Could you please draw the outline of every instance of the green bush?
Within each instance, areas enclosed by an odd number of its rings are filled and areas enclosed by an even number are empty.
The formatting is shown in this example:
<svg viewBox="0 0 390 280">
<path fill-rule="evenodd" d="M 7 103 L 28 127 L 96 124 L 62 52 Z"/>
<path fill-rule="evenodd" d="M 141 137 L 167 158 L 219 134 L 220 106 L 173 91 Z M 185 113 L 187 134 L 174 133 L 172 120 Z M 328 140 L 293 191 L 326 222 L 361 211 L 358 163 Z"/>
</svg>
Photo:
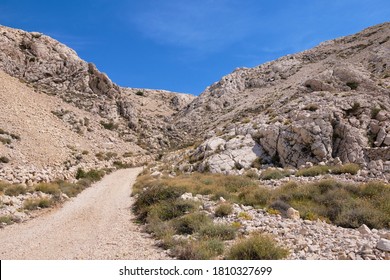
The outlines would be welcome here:
<svg viewBox="0 0 390 280">
<path fill-rule="evenodd" d="M 184 215 L 195 209 L 196 205 L 194 202 L 190 201 L 185 201 L 181 199 L 176 199 L 178 200 L 171 201 L 167 201 L 165 200 L 153 205 L 150 207 L 148 215 L 153 215 L 159 218 L 160 220 L 165 221 L 173 219 Z"/>
<path fill-rule="evenodd" d="M 12 216 L 8 215 L 4 216 L 0 216 L 0 224 L 5 224 L 9 225 L 14 223 L 14 218 Z"/>
<path fill-rule="evenodd" d="M 104 177 L 105 173 L 103 170 L 100 170 L 92 169 L 87 172 L 82 169 L 83 168 L 78 168 L 77 172 L 76 173 L 76 179 L 87 179 L 91 181 L 91 182 L 95 182 L 100 180 Z"/>
<path fill-rule="evenodd" d="M 21 194 L 26 194 L 27 190 L 27 188 L 21 185 L 10 185 L 5 189 L 4 194 L 10 196 L 17 196 Z"/>
<path fill-rule="evenodd" d="M 191 213 L 177 219 L 173 221 L 173 225 L 177 234 L 192 234 L 200 230 L 201 228 L 206 226 L 212 223 L 212 222 L 211 218 L 206 215 L 206 214 L 198 212 L 194 212 L 196 213 Z"/>
<path fill-rule="evenodd" d="M 252 170 L 250 170 L 246 172 L 245 175 L 247 177 L 251 179 L 255 180 L 259 179 L 259 176 L 256 171 Z"/>
<path fill-rule="evenodd" d="M 318 104 L 311 103 L 304 107 L 304 110 L 314 111 L 313 112 L 319 109 L 319 108 Z"/>
<path fill-rule="evenodd" d="M 311 177 L 322 175 L 329 173 L 330 169 L 330 167 L 329 166 L 325 166 L 317 165 L 318 166 L 314 166 L 298 170 L 296 174 L 296 176 Z"/>
<path fill-rule="evenodd" d="M 100 123 L 105 129 L 110 130 L 114 130 L 118 128 L 119 126 L 119 125 L 113 122 L 112 121 L 108 122 L 101 121 Z"/>
<path fill-rule="evenodd" d="M 72 183 L 64 181 L 57 181 L 56 183 L 61 192 L 65 194 L 69 197 L 74 197 L 76 196 L 86 188 L 90 186 L 90 182 L 88 180 L 88 184 L 87 181 L 85 179 L 81 179 L 76 183 Z"/>
<path fill-rule="evenodd" d="M 134 156 L 134 152 L 128 151 L 130 152 L 126 152 L 122 155 L 125 159 L 126 158 Z"/>
<path fill-rule="evenodd" d="M 186 191 L 177 187 L 169 187 L 162 185 L 150 185 L 147 189 L 139 194 L 133 206 L 133 210 L 137 216 L 138 220 L 142 222 L 145 222 L 149 212 L 151 210 L 150 206 L 158 203 L 164 201 L 172 202 L 179 197 Z"/>
<path fill-rule="evenodd" d="M 270 179 L 276 180 L 281 179 L 290 175 L 290 173 L 289 172 L 285 170 L 281 170 L 274 168 L 268 168 L 261 173 L 260 178 L 260 179 L 265 180 L 272 180 Z"/>
<path fill-rule="evenodd" d="M 122 169 L 129 168 L 133 167 L 132 163 L 125 163 L 121 161 L 114 161 L 113 164 L 117 169 Z"/>
<path fill-rule="evenodd" d="M 4 156 L 0 157 L 0 163 L 9 163 L 10 159 L 7 157 Z"/>
<path fill-rule="evenodd" d="M 374 108 L 371 108 L 371 117 L 372 119 L 376 119 L 376 118 L 378 114 L 381 110 L 381 108 L 376 107 L 372 107 Z"/>
<path fill-rule="evenodd" d="M 238 218 L 246 220 L 252 220 L 253 218 L 249 213 L 245 212 L 241 212 L 238 214 Z"/>
<path fill-rule="evenodd" d="M 174 248 L 173 252 L 179 260 L 206 260 L 213 259 L 222 254 L 224 250 L 224 243 L 217 239 L 211 239 L 209 240 L 196 240 L 183 242 L 179 244 Z"/>
<path fill-rule="evenodd" d="M 358 82 L 348 82 L 345 84 L 353 90 L 356 90 L 358 88 L 359 84 Z"/>
<path fill-rule="evenodd" d="M 360 170 L 360 166 L 358 164 L 352 163 L 348 163 L 343 165 L 333 167 L 331 170 L 333 174 L 345 174 L 347 173 L 352 175 L 356 175 L 359 170 Z"/>
<path fill-rule="evenodd" d="M 230 250 L 226 256 L 226 259 L 233 260 L 274 260 L 285 259 L 288 255 L 288 250 L 283 248 L 278 245 L 275 240 L 268 236 L 259 234 L 256 234 L 246 239 L 242 239 L 232 246 Z"/>
<path fill-rule="evenodd" d="M 27 210 L 35 210 L 41 208 L 49 208 L 53 204 L 52 200 L 51 200 L 47 198 L 37 198 L 35 199 L 27 199 L 24 203 L 24 204 L 23 208 Z"/>
<path fill-rule="evenodd" d="M 6 188 L 10 186 L 11 184 L 8 183 L 3 181 L 0 181 L 0 192 L 3 192 Z"/>
<path fill-rule="evenodd" d="M 0 142 L 2 142 L 4 144 L 11 144 L 11 139 L 2 137 L 0 135 Z"/>
<path fill-rule="evenodd" d="M 218 205 L 217 208 L 215 210 L 215 216 L 220 217 L 224 217 L 229 215 L 233 212 L 233 208 L 231 204 L 225 203 Z"/>
<path fill-rule="evenodd" d="M 260 169 L 262 166 L 262 159 L 259 157 L 257 158 L 252 162 L 251 167 L 253 168 Z"/>
<path fill-rule="evenodd" d="M 57 195 L 60 194 L 60 189 L 58 185 L 54 183 L 39 183 L 34 187 L 35 191 L 41 191 L 41 192 L 53 195 Z"/>
<path fill-rule="evenodd" d="M 266 188 L 262 187 L 247 187 L 249 188 L 244 188 L 238 195 L 238 202 L 244 205 L 252 206 L 258 208 L 264 207 L 269 203 L 272 196 L 272 191 Z"/>
<path fill-rule="evenodd" d="M 221 240 L 231 240 L 235 238 L 236 234 L 236 229 L 230 225 L 223 224 L 209 223 L 200 228 L 199 231 L 199 235 L 203 238 L 207 238 L 211 239 L 215 238 Z"/>
</svg>

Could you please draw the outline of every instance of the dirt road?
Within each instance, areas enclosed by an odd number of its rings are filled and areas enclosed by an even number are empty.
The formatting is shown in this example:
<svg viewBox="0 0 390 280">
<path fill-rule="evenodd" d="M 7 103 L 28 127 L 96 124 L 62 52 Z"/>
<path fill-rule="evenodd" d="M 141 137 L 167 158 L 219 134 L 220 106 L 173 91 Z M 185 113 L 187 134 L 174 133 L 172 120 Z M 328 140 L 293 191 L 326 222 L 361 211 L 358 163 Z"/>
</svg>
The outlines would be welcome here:
<svg viewBox="0 0 390 280">
<path fill-rule="evenodd" d="M 133 201 L 130 197 L 132 186 L 141 168 L 119 170 L 107 176 L 102 180 L 83 192 L 79 196 L 68 202 L 61 208 L 22 224 L 15 224 L 0 230 L 0 259 L 139 259 L 167 259 L 166 255 L 153 245 L 154 241 L 141 231 L 139 227 L 132 222 L 133 217 L 130 208 Z"/>
</svg>

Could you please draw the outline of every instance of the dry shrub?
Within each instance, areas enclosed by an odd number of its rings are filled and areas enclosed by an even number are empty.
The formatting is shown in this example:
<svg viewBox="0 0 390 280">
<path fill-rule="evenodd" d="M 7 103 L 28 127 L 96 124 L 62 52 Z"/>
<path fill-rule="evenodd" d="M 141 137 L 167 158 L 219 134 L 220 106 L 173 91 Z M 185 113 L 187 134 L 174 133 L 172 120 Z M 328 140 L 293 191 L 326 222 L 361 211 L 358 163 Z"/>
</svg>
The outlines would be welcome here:
<svg viewBox="0 0 390 280">
<path fill-rule="evenodd" d="M 233 260 L 277 260 L 286 258 L 288 255 L 288 250 L 283 248 L 278 245 L 274 239 L 269 236 L 259 234 L 255 234 L 248 238 L 239 240 L 236 244 L 234 244 L 226 255 L 226 259 Z"/>
</svg>

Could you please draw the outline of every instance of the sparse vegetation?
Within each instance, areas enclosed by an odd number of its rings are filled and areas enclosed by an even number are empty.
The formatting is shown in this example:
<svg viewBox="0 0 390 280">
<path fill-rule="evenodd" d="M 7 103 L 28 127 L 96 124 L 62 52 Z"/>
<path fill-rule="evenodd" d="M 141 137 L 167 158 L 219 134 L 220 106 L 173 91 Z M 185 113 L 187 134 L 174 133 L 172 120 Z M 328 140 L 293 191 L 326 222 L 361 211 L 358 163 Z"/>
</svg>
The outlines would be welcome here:
<svg viewBox="0 0 390 280">
<path fill-rule="evenodd" d="M 108 161 L 112 159 L 117 157 L 118 155 L 117 153 L 113 152 L 99 152 L 95 154 L 96 158 L 101 161 L 106 160 L 104 161 Z"/>
<path fill-rule="evenodd" d="M 172 203 L 185 192 L 196 194 L 208 195 L 213 198 L 223 197 L 227 200 L 226 204 L 235 203 L 261 208 L 265 208 L 278 214 L 283 213 L 290 207 L 296 208 L 304 219 L 322 219 L 344 227 L 357 227 L 364 223 L 370 227 L 381 228 L 390 227 L 390 208 L 388 202 L 390 198 L 390 186 L 381 183 L 351 184 L 342 183 L 332 180 L 323 180 L 299 185 L 295 182 L 290 182 L 277 189 L 272 190 L 258 185 L 248 178 L 236 176 L 229 176 L 214 174 L 194 174 L 190 175 L 181 175 L 174 178 L 165 178 L 158 180 L 154 180 L 147 176 L 141 176 L 135 187 L 135 193 L 140 193 L 135 205 L 140 205 L 143 200 L 156 205 L 155 201 L 159 196 Z M 327 172 L 356 174 L 358 166 L 354 164 L 347 164 L 337 167 L 327 167 Z M 224 209 L 224 203 L 216 208 L 217 215 L 224 215 L 229 212 Z M 142 221 L 146 222 L 149 210 L 138 210 Z M 186 221 L 193 226 L 194 222 L 187 221 L 195 218 L 191 216 L 182 216 L 184 220 L 179 224 L 183 225 Z M 188 234 L 197 230 L 197 227 L 188 226 Z M 188 212 L 195 211 L 196 207 L 186 211 Z M 139 207 L 139 209 L 146 209 L 149 207 Z M 178 223 L 174 226 L 176 233 Z M 144 187 L 148 191 L 141 191 Z"/>
<path fill-rule="evenodd" d="M 54 111 L 56 110 L 51 111 L 51 113 L 61 119 L 67 114 L 71 113 L 71 111 L 67 110 L 59 109 L 61 110 Z"/>
<path fill-rule="evenodd" d="M 34 189 L 36 190 L 34 191 L 40 191 L 47 194 L 55 195 L 59 195 L 61 191 L 60 190 L 59 185 L 58 185 L 54 183 L 39 183 L 41 184 L 37 184 Z"/>
<path fill-rule="evenodd" d="M 8 225 L 13 224 L 15 220 L 14 219 L 11 215 L 6 215 L 4 216 L 0 216 L 0 224 L 4 224 Z"/>
<path fill-rule="evenodd" d="M 12 133 L 9 132 L 4 130 L 5 129 L 0 129 L 0 134 L 5 135 L 6 135 L 6 137 L 2 136 L 0 136 L 0 142 L 4 144 L 11 144 L 12 142 L 12 140 L 21 140 L 21 137 L 19 135 Z"/>
<path fill-rule="evenodd" d="M 134 194 L 137 194 L 137 198 L 134 204 L 133 209 L 139 221 L 147 224 L 147 229 L 157 237 L 161 239 L 164 248 L 170 248 L 179 259 L 207 259 L 214 258 L 223 253 L 223 240 L 229 240 L 234 238 L 236 234 L 236 228 L 231 225 L 221 224 L 215 224 L 211 217 L 200 211 L 198 202 L 190 200 L 183 200 L 180 196 L 186 192 L 192 192 L 197 193 L 197 190 L 217 197 L 228 194 L 228 190 L 237 192 L 240 187 L 251 181 L 245 178 L 245 183 L 231 176 L 224 176 L 233 180 L 228 180 L 220 175 L 214 175 L 204 176 L 199 173 L 198 182 L 193 182 L 193 176 L 181 175 L 178 181 L 167 179 L 154 180 L 147 175 L 141 176 L 134 187 Z M 218 215 L 222 216 L 227 215 L 232 212 L 232 205 L 225 203 L 218 206 Z M 172 237 L 178 235 L 191 235 L 195 238 L 187 239 L 179 239 Z M 213 190 L 216 184 L 221 184 L 217 190 Z"/>
<path fill-rule="evenodd" d="M 18 184 L 14 185 L 12 184 L 8 184 L 5 189 L 4 192 L 5 195 L 12 196 L 17 196 L 21 194 L 25 194 L 27 192 L 27 188 L 23 186 Z"/>
<path fill-rule="evenodd" d="M 334 166 L 320 165 L 318 165 L 298 170 L 295 175 L 297 176 L 310 177 L 327 174 L 329 173 L 338 174 L 347 174 L 356 175 L 359 170 L 360 170 L 360 166 L 358 164 L 352 163 L 346 163 L 348 164 Z"/>
<path fill-rule="evenodd" d="M 211 218 L 204 213 L 198 212 L 193 212 L 195 213 L 190 213 L 173 221 L 173 225 L 175 230 L 177 234 L 185 235 L 188 234 L 192 234 L 199 231 L 202 228 L 212 223 L 212 222 Z"/>
<path fill-rule="evenodd" d="M 135 154 L 134 153 L 130 151 L 129 152 L 125 152 L 123 155 L 124 158 L 131 157 Z"/>
<path fill-rule="evenodd" d="M 7 144 L 11 144 L 11 139 L 0 136 L 0 142 L 4 144 L 4 145 Z"/>
<path fill-rule="evenodd" d="M 8 157 L 2 156 L 0 158 L 0 163 L 9 163 L 10 159 Z"/>
<path fill-rule="evenodd" d="M 371 108 L 371 118 L 374 119 L 376 118 L 378 114 L 381 110 L 381 108 L 376 107 L 372 107 L 374 108 Z"/>
<path fill-rule="evenodd" d="M 245 118 L 242 120 L 242 124 L 243 123 L 245 124 L 250 123 L 250 118 Z"/>
<path fill-rule="evenodd" d="M 278 194 L 274 194 L 274 197 L 284 202 L 298 210 L 303 218 L 308 219 L 315 219 L 320 218 L 331 222 L 339 226 L 356 228 L 363 224 L 376 228 L 383 228 L 390 227 L 390 209 L 388 201 L 390 201 L 390 186 L 382 183 L 376 183 L 372 182 L 364 184 L 353 184 L 341 183 L 334 180 L 322 180 L 314 183 L 297 186 L 286 185 L 277 190 Z"/>
<path fill-rule="evenodd" d="M 144 96 L 145 95 L 143 91 L 137 91 L 135 94 L 138 96 Z"/>
<path fill-rule="evenodd" d="M 358 88 L 359 84 L 360 83 L 356 82 L 352 81 L 353 82 L 347 82 L 346 85 L 352 89 L 350 90 L 356 90 Z"/>
<path fill-rule="evenodd" d="M 257 180 L 258 178 L 259 180 L 259 176 L 257 172 L 253 170 L 248 170 L 250 171 L 245 172 L 245 176 L 251 179 Z"/>
<path fill-rule="evenodd" d="M 218 206 L 217 207 L 215 210 L 215 215 L 218 217 L 224 217 L 229 215 L 233 212 L 233 208 L 231 204 L 227 203 L 223 203 Z"/>
<path fill-rule="evenodd" d="M 119 161 L 114 161 L 113 164 L 117 169 L 122 169 L 134 167 L 133 166 L 131 163 L 127 163 L 117 160 Z"/>
<path fill-rule="evenodd" d="M 253 168 L 260 169 L 262 166 L 262 159 L 259 157 L 257 158 L 252 162 L 251 167 Z"/>
<path fill-rule="evenodd" d="M 105 174 L 106 173 L 102 170 L 100 170 L 92 169 L 86 172 L 82 168 L 78 168 L 76 175 L 76 179 L 85 179 L 90 181 L 93 182 L 99 181 Z"/>
<path fill-rule="evenodd" d="M 236 244 L 233 245 L 227 254 L 225 258 L 231 260 L 277 260 L 286 258 L 288 255 L 288 251 L 277 244 L 275 240 L 268 236 L 259 234 L 255 234 L 248 238 L 239 240 Z"/>
<path fill-rule="evenodd" d="M 173 249 L 174 254 L 176 255 L 179 260 L 205 260 L 212 259 L 223 253 L 224 249 L 224 244 L 221 240 L 215 239 L 207 239 L 205 240 L 201 240 L 183 241 L 178 243 Z"/>
<path fill-rule="evenodd" d="M 269 168 L 261 172 L 260 179 L 265 180 L 269 180 L 273 179 L 275 180 L 283 178 L 288 176 L 292 174 L 288 171 L 284 169 L 283 170 L 275 168 Z"/>
<path fill-rule="evenodd" d="M 42 208 L 48 208 L 52 206 L 53 202 L 51 199 L 47 198 L 36 198 L 34 199 L 28 199 L 24 202 L 23 207 L 24 209 L 29 210 L 36 210 Z"/>
<path fill-rule="evenodd" d="M 246 220 L 252 220 L 253 218 L 251 215 L 246 212 L 240 212 L 238 215 L 239 218 Z"/>
<path fill-rule="evenodd" d="M 3 181 L 0 181 L 0 192 L 3 192 L 7 187 L 8 185 L 9 187 L 9 184 Z"/>
<path fill-rule="evenodd" d="M 199 231 L 199 235 L 203 238 L 210 239 L 227 240 L 231 240 L 235 238 L 236 236 L 236 230 L 233 226 L 225 224 L 208 223 L 200 227 Z"/>
<path fill-rule="evenodd" d="M 309 104 L 302 109 L 306 110 L 311 111 L 313 112 L 319 109 L 319 108 L 318 104 L 310 103 L 312 104 Z"/>
<path fill-rule="evenodd" d="M 108 122 L 102 121 L 100 123 L 105 129 L 110 130 L 114 130 L 118 128 L 120 126 L 112 121 Z"/>
<path fill-rule="evenodd" d="M 296 172 L 296 176 L 311 177 L 315 176 L 322 175 L 329 173 L 330 169 L 330 167 L 325 165 L 324 166 L 318 165 L 310 167 L 301 169 Z"/>
<path fill-rule="evenodd" d="M 358 164 L 352 163 L 347 163 L 347 164 L 336 166 L 331 168 L 331 172 L 334 174 L 347 174 L 356 175 L 360 169 L 360 167 Z"/>
<path fill-rule="evenodd" d="M 354 102 L 354 103 L 351 108 L 351 109 L 346 110 L 347 115 L 352 116 L 350 115 L 356 116 L 358 115 L 361 108 L 361 104 L 358 102 Z"/>
</svg>

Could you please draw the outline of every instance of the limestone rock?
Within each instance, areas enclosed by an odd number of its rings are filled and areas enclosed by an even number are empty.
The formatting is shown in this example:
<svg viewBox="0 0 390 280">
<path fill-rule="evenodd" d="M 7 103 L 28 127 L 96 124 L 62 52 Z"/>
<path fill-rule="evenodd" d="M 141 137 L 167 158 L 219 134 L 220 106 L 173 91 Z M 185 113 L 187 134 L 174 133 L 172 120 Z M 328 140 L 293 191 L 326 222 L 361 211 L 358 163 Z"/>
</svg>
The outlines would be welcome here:
<svg viewBox="0 0 390 280">
<path fill-rule="evenodd" d="M 380 250 L 387 252 L 390 252 L 390 240 L 382 238 L 381 238 L 377 244 L 376 247 Z"/>
<path fill-rule="evenodd" d="M 288 208 L 286 212 L 286 216 L 291 219 L 298 220 L 296 219 L 300 219 L 300 215 L 299 211 L 294 209 L 295 208 L 289 207 L 291 208 Z"/>
<path fill-rule="evenodd" d="M 364 224 L 362 225 L 358 228 L 358 230 L 359 232 L 364 235 L 371 234 L 371 230 Z"/>
<path fill-rule="evenodd" d="M 160 178 L 162 175 L 162 173 L 158 171 L 156 171 L 152 173 L 151 176 L 155 178 Z"/>
</svg>

